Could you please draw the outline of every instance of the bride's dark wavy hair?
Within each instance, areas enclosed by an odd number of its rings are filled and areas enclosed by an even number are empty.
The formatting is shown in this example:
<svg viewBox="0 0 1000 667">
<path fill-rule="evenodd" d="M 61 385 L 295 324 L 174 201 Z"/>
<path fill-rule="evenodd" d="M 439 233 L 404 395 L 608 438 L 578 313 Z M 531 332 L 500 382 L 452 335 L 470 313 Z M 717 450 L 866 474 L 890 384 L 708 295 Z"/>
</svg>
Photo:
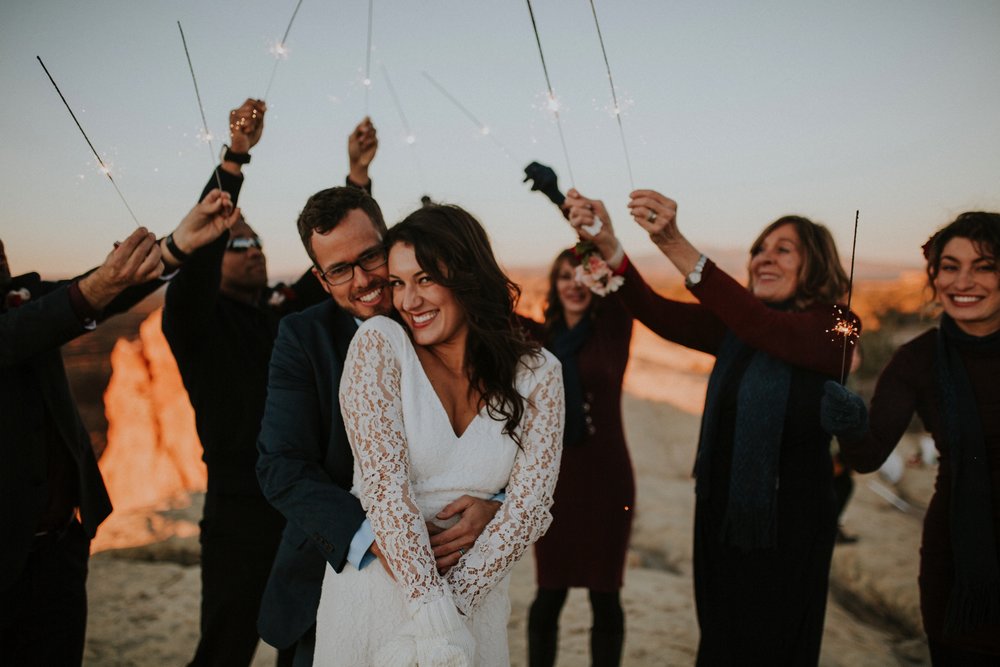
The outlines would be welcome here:
<svg viewBox="0 0 1000 667">
<path fill-rule="evenodd" d="M 524 355 L 540 355 L 538 346 L 527 341 L 513 311 L 521 291 L 500 268 L 494 256 L 488 236 L 480 223 L 470 214 L 456 205 L 432 205 L 417 210 L 389 229 L 385 237 L 385 248 L 390 249 L 399 243 L 412 246 L 419 265 L 436 283 L 450 289 L 464 312 L 468 325 L 468 336 L 464 359 L 471 387 L 479 391 L 492 419 L 505 422 L 503 431 L 521 445 L 517 430 L 523 417 L 525 398 L 517 392 L 515 382 L 518 366 Z"/>
</svg>

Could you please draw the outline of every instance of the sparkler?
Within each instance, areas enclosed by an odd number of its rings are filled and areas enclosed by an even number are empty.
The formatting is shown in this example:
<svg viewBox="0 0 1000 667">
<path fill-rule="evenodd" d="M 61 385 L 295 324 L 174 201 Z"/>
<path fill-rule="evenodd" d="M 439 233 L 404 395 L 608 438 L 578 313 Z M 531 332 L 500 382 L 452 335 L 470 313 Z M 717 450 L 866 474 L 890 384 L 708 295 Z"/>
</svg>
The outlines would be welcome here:
<svg viewBox="0 0 1000 667">
<path fill-rule="evenodd" d="M 56 90 L 91 150 L 100 165 L 100 170 L 108 179 L 112 184 L 129 213 L 133 219 L 137 227 L 141 227 L 137 218 L 111 174 L 111 170 L 105 163 L 100 156 L 81 125 L 72 109 L 40 57 L 36 55 L 38 61 Z"/>
<path fill-rule="evenodd" d="M 537 25 L 530 0 L 526 0 L 543 69 L 547 86 L 548 94 L 548 108 L 553 112 L 556 122 L 571 185 L 575 188 L 575 182 L 572 171 L 567 147 L 564 136 L 559 113 L 559 104 L 553 90 L 543 52 Z"/>
<path fill-rule="evenodd" d="M 843 337 L 843 345 L 842 366 L 840 378 L 840 383 L 844 385 L 846 377 L 846 355 L 848 344 L 853 345 L 859 334 L 857 322 L 850 314 L 851 301 L 853 289 L 853 281 L 857 232 L 859 216 L 859 210 L 856 210 L 852 247 L 850 272 L 848 288 L 847 309 L 846 313 L 840 308 L 836 307 L 838 318 L 830 332 Z"/>
<path fill-rule="evenodd" d="M 188 49 L 185 37 L 180 21 L 177 22 L 184 50 L 191 75 L 203 124 L 203 137 L 210 150 L 211 157 L 211 161 L 217 185 L 220 191 L 223 190 L 220 177 L 216 165 L 216 154 L 212 142 L 212 136 L 209 131 L 199 90 Z"/>
<path fill-rule="evenodd" d="M 269 50 L 275 58 L 275 62 L 262 100 L 266 100 L 274 80 L 278 64 L 282 60 L 288 57 L 287 41 L 289 33 L 303 0 L 299 0 L 295 8 L 281 40 L 273 45 Z"/>
<path fill-rule="evenodd" d="M 373 14 L 374 0 L 369 0 L 368 26 L 367 41 L 365 75 L 363 82 L 365 89 L 365 115 L 369 117 L 369 100 L 372 81 L 371 80 L 370 71 L 372 48 Z"/>
<path fill-rule="evenodd" d="M 618 125 L 625 158 L 630 182 L 631 189 L 635 190 L 634 180 L 621 117 L 622 113 L 622 108 L 619 104 L 608 58 L 601 30 L 594 3 L 594 0 L 590 0 L 590 3 L 605 64 L 613 101 L 613 112 Z"/>
<path fill-rule="evenodd" d="M 416 145 L 416 138 L 412 131 L 397 94 L 393 86 L 387 70 L 384 63 L 380 63 L 383 75 L 392 99 L 403 126 L 406 133 L 406 143 L 411 146 L 414 160 L 420 181 L 422 190 L 427 191 Z"/>
<path fill-rule="evenodd" d="M 422 75 L 433 85 L 478 128 L 481 135 L 488 136 L 505 155 L 517 164 L 522 164 L 522 162 L 514 157 L 510 152 L 496 137 L 492 132 L 489 126 L 480 121 L 476 116 L 426 71 L 421 71 Z"/>
</svg>

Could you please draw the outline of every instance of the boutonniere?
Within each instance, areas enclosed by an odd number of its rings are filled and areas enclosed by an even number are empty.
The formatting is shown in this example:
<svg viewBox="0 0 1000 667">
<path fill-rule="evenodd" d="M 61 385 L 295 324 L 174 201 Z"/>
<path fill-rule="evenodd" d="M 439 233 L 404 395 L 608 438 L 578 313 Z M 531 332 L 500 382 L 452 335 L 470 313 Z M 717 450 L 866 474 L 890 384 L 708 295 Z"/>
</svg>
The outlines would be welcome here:
<svg viewBox="0 0 1000 667">
<path fill-rule="evenodd" d="M 574 252 L 581 262 L 575 269 L 575 279 L 588 288 L 594 293 L 600 296 L 604 296 L 617 290 L 624 284 L 624 276 L 616 275 L 604 260 L 593 244 L 589 242 L 580 242 L 574 248 Z"/>
<path fill-rule="evenodd" d="M 277 309 L 282 307 L 285 303 L 287 301 L 294 298 L 294 290 L 291 288 L 283 284 L 279 284 L 271 291 L 267 303 L 268 307 Z"/>
<path fill-rule="evenodd" d="M 31 294 L 27 288 L 19 288 L 21 289 L 12 290 L 7 293 L 4 300 L 5 306 L 8 308 L 12 308 L 17 307 L 30 300 Z"/>
</svg>

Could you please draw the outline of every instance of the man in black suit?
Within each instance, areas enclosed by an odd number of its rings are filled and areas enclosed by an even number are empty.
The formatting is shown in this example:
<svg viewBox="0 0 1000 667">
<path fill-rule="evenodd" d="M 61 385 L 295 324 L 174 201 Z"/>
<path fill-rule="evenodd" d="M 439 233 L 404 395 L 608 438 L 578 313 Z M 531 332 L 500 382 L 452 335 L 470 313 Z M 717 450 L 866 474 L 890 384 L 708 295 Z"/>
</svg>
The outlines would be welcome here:
<svg viewBox="0 0 1000 667">
<path fill-rule="evenodd" d="M 174 356 L 196 416 L 196 425 L 207 469 L 207 489 L 200 530 L 201 560 L 200 637 L 190 666 L 250 665 L 258 645 L 257 618 L 259 606 L 285 521 L 263 496 L 256 475 L 256 444 L 267 388 L 268 363 L 280 319 L 326 298 L 317 278 L 309 270 L 290 286 L 269 287 L 265 255 L 261 241 L 247 221 L 240 219 L 227 234 L 191 255 L 167 290 L 161 326 Z M 205 188 L 214 187 L 217 179 L 235 202 L 243 184 L 242 166 L 250 162 L 249 152 L 261 139 L 266 108 L 262 101 L 249 99 L 230 113 L 230 141 L 221 164 Z M 372 186 L 367 172 L 378 146 L 376 130 L 367 117 L 348 138 L 350 169 L 347 181 L 353 191 Z M 279 654 L 278 665 L 291 661 L 291 653 Z"/>
<path fill-rule="evenodd" d="M 15 665 L 74 665 L 82 661 L 87 612 L 86 585 L 90 540 L 112 508 L 87 434 L 70 391 L 59 347 L 94 328 L 104 318 L 124 311 L 162 285 L 161 242 L 141 227 L 111 251 L 102 265 L 77 279 L 58 282 L 42 281 L 37 272 L 11 277 L 3 245 L 0 241 L 0 459 L 0 644 L 0 663 Z M 194 248 L 218 236 L 239 212 L 228 215 L 229 200 L 216 190 L 192 210 L 169 239 Z"/>
<path fill-rule="evenodd" d="M 313 272 L 331 299 L 283 319 L 272 351 L 265 412 L 258 441 L 259 457 L 257 472 L 264 495 L 288 519 L 262 601 L 258 629 L 266 642 L 282 649 L 297 645 L 294 665 L 311 665 L 317 612 L 323 578 L 328 566 L 339 572 L 346 566 L 363 567 L 380 554 L 358 499 L 349 493 L 353 475 L 353 458 L 340 411 L 338 390 L 346 352 L 360 321 L 392 312 L 392 296 L 388 281 L 387 254 L 382 242 L 386 227 L 379 206 L 369 194 L 359 189 L 342 187 L 326 189 L 310 197 L 298 220 L 299 235 L 314 265 Z M 499 508 L 499 499 L 481 500 L 463 494 L 437 515 L 440 520 L 461 514 L 459 522 L 445 531 L 428 526 L 439 570 L 444 571 L 453 566 L 478 537 Z"/>
</svg>

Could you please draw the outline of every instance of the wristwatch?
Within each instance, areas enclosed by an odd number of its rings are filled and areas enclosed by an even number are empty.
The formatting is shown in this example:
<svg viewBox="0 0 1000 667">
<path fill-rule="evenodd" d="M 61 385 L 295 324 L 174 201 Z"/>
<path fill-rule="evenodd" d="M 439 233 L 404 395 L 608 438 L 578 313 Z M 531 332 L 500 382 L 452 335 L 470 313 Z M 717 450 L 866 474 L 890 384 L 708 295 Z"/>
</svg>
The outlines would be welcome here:
<svg viewBox="0 0 1000 667">
<path fill-rule="evenodd" d="M 224 161 L 228 161 L 240 164 L 248 164 L 251 160 L 251 155 L 248 153 L 239 153 L 233 152 L 228 144 L 224 144 L 222 149 L 221 160 Z"/>
<path fill-rule="evenodd" d="M 704 254 L 701 254 L 694 268 L 685 278 L 685 286 L 690 289 L 701 283 L 703 270 L 708 259 Z"/>
</svg>

